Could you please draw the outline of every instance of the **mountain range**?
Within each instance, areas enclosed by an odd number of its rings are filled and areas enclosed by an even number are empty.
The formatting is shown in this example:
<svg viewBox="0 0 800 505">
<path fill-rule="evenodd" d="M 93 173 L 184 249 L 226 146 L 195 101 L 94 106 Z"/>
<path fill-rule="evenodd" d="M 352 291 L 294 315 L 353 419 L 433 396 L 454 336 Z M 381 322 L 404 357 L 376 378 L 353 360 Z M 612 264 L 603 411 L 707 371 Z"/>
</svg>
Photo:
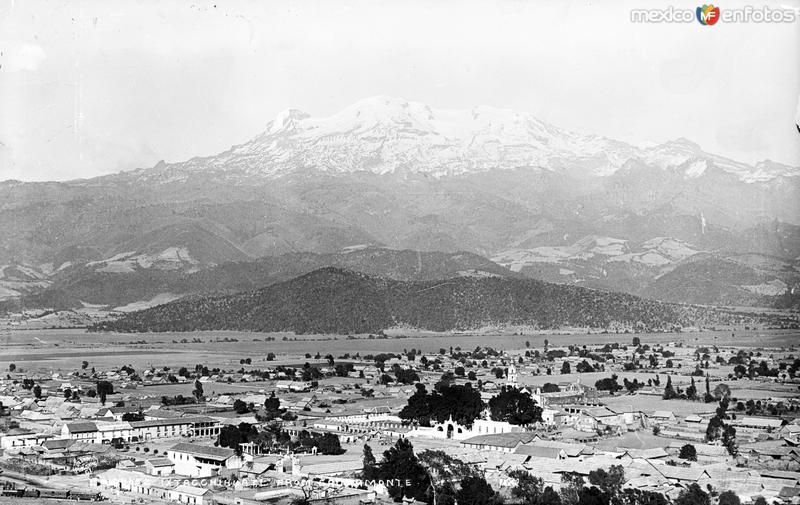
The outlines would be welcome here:
<svg viewBox="0 0 800 505">
<path fill-rule="evenodd" d="M 354 269 L 371 275 L 393 278 L 387 264 L 362 262 L 360 267 L 341 259 L 354 250 L 415 251 L 478 255 L 490 273 L 511 277 L 527 276 L 561 283 L 620 291 L 656 299 L 711 304 L 797 307 L 800 272 L 800 169 L 768 161 L 750 165 L 708 153 L 686 138 L 644 147 L 594 135 L 568 132 L 526 113 L 485 107 L 461 110 L 440 110 L 418 103 L 382 96 L 362 100 L 330 117 L 316 118 L 298 110 L 287 110 L 268 123 L 263 133 L 220 154 L 88 179 L 63 182 L 0 181 L 0 297 L 8 308 L 70 306 L 87 303 L 137 307 L 210 290 L 237 290 L 278 282 L 330 265 Z M 227 283 L 218 280 L 237 268 L 247 274 Z M 460 264 L 439 272 L 444 276 L 475 268 Z M 399 281 L 427 280 L 400 276 Z"/>
</svg>

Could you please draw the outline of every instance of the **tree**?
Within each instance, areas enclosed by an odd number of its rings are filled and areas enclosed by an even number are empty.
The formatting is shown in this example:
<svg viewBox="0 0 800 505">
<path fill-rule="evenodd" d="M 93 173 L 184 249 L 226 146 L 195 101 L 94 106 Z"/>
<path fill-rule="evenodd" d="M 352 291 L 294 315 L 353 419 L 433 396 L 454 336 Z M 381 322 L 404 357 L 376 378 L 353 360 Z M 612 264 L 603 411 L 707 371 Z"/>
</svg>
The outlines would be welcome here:
<svg viewBox="0 0 800 505">
<path fill-rule="evenodd" d="M 544 393 L 560 392 L 560 388 L 557 384 L 551 383 L 545 383 L 542 387 L 541 391 Z"/>
<path fill-rule="evenodd" d="M 429 425 L 431 420 L 444 423 L 451 415 L 453 420 L 465 426 L 471 426 L 474 420 L 478 418 L 485 407 L 478 390 L 472 388 L 470 384 L 448 386 L 444 386 L 439 390 L 428 394 L 424 385 L 418 383 L 416 392 L 409 398 L 407 404 L 398 415 L 403 419 L 417 422 L 423 425 Z"/>
<path fill-rule="evenodd" d="M 40 399 L 42 394 L 42 390 L 40 386 L 38 384 L 33 387 L 33 392 L 36 399 Z"/>
<path fill-rule="evenodd" d="M 717 400 L 726 399 L 730 397 L 731 392 L 730 387 L 725 384 L 718 384 L 714 390 L 714 396 Z"/>
<path fill-rule="evenodd" d="M 632 340 L 632 345 L 637 347 L 640 346 L 641 342 L 639 337 L 638 336 L 634 336 Z"/>
<path fill-rule="evenodd" d="M 511 495 L 516 499 L 517 503 L 524 505 L 544 505 L 543 498 L 543 487 L 544 481 L 540 478 L 535 476 L 524 470 L 516 470 L 509 472 L 509 476 L 518 482 L 511 490 Z"/>
<path fill-rule="evenodd" d="M 408 369 L 403 369 L 397 366 L 394 370 L 396 379 L 399 383 L 406 384 L 413 384 L 420 381 L 418 374 L 414 370 Z"/>
<path fill-rule="evenodd" d="M 679 454 L 679 458 L 690 461 L 697 461 L 697 452 L 695 447 L 691 444 L 686 444 L 681 447 Z"/>
<path fill-rule="evenodd" d="M 611 392 L 612 394 L 622 389 L 622 386 L 617 382 L 618 376 L 614 373 L 610 378 L 606 378 L 599 380 L 595 383 L 595 387 L 599 390 L 605 390 Z"/>
<path fill-rule="evenodd" d="M 234 411 L 238 414 L 245 414 L 249 412 L 250 410 L 247 404 L 247 403 L 242 400 L 238 399 L 237 398 L 234 402 L 233 407 Z"/>
<path fill-rule="evenodd" d="M 454 482 L 461 482 L 468 477 L 482 475 L 473 466 L 469 465 L 458 459 L 450 456 L 441 450 L 426 450 L 418 455 L 419 462 L 428 472 L 432 480 L 431 485 L 431 490 L 437 504 L 451 504 L 455 503 L 456 497 L 456 491 L 453 485 Z"/>
<path fill-rule="evenodd" d="M 16 369 L 16 364 L 12 363 L 8 366 L 8 371 L 13 373 Z"/>
<path fill-rule="evenodd" d="M 542 410 L 532 398 L 530 394 L 512 387 L 505 387 L 499 394 L 490 399 L 488 404 L 492 420 L 497 421 L 505 421 L 517 425 L 526 425 L 542 421 Z"/>
<path fill-rule="evenodd" d="M 551 486 L 547 486 L 543 491 L 541 499 L 541 505 L 562 505 L 561 497 Z"/>
<path fill-rule="evenodd" d="M 319 454 L 330 455 L 338 455 L 345 452 L 340 443 L 339 437 L 332 433 L 325 433 L 318 437 L 317 438 L 317 446 Z"/>
<path fill-rule="evenodd" d="M 633 488 L 627 488 L 622 491 L 621 495 L 617 499 L 613 501 L 614 505 L 669 505 L 670 502 L 665 495 L 661 493 Z"/>
<path fill-rule="evenodd" d="M 144 415 L 141 410 L 137 412 L 127 412 L 123 414 L 121 419 L 128 422 L 135 421 L 144 421 Z"/>
<path fill-rule="evenodd" d="M 741 499 L 732 491 L 728 490 L 720 493 L 718 500 L 718 505 L 741 505 Z"/>
<path fill-rule="evenodd" d="M 428 502 L 428 493 L 432 494 L 430 478 L 426 470 L 415 456 L 411 442 L 404 438 L 400 438 L 393 447 L 384 452 L 377 476 L 379 480 L 390 481 L 393 483 L 387 487 L 389 495 L 394 501 L 399 502 L 406 496 L 421 501 Z"/>
<path fill-rule="evenodd" d="M 241 423 L 237 426 L 231 425 L 224 426 L 220 431 L 217 442 L 220 447 L 225 447 L 233 449 L 239 454 L 241 454 L 241 448 L 239 444 L 249 442 L 249 436 L 253 436 L 257 434 L 257 428 L 247 423 Z"/>
<path fill-rule="evenodd" d="M 465 478 L 461 483 L 461 487 L 456 494 L 456 498 L 459 505 L 498 505 L 503 503 L 502 497 L 492 489 L 484 477 L 476 475 Z"/>
<path fill-rule="evenodd" d="M 560 496 L 563 505 L 577 505 L 579 498 L 579 494 L 584 485 L 584 478 L 579 474 L 570 472 L 562 473 L 561 481 Z"/>
<path fill-rule="evenodd" d="M 203 390 L 203 386 L 199 379 L 197 379 L 194 384 L 194 388 L 193 393 L 194 397 L 196 398 L 198 402 L 202 400 L 204 391 Z"/>
<path fill-rule="evenodd" d="M 678 496 L 675 502 L 675 505 L 710 505 L 710 496 L 696 483 L 692 483 L 688 487 L 683 489 Z"/>
<path fill-rule="evenodd" d="M 362 465 L 362 470 L 361 477 L 365 480 L 375 480 L 378 471 L 376 467 L 376 459 L 371 448 L 368 444 L 365 444 L 363 448 Z"/>
<path fill-rule="evenodd" d="M 607 495 L 614 496 L 618 495 L 624 482 L 624 470 L 622 466 L 618 465 L 612 465 L 607 471 L 603 469 L 598 469 L 590 472 L 588 476 L 589 481 L 592 485 L 596 486 Z"/>
<path fill-rule="evenodd" d="M 734 427 L 730 425 L 726 424 L 724 426 L 721 438 L 722 445 L 726 448 L 727 452 L 732 456 L 736 456 L 738 453 L 738 449 L 736 441 L 736 431 Z"/>
<path fill-rule="evenodd" d="M 691 380 L 691 385 L 687 388 L 686 393 L 687 398 L 691 400 L 695 400 L 697 397 L 697 389 L 695 383 L 694 377 L 692 377 Z"/>
<path fill-rule="evenodd" d="M 98 381 L 96 385 L 96 389 L 98 394 L 105 393 L 106 395 L 114 393 L 113 384 L 108 381 Z"/>
<path fill-rule="evenodd" d="M 709 378 L 710 377 L 706 376 L 705 385 L 705 389 L 704 402 L 706 403 L 710 403 L 714 401 L 715 401 L 713 395 L 711 395 L 710 390 L 710 383 Z"/>
<path fill-rule="evenodd" d="M 678 397 L 672 385 L 671 376 L 668 376 L 666 385 L 665 386 L 663 394 L 663 399 L 667 400 L 672 399 Z"/>
<path fill-rule="evenodd" d="M 561 373 L 563 374 L 567 374 L 571 373 L 571 367 L 569 362 L 568 361 L 564 361 L 561 369 Z"/>
<path fill-rule="evenodd" d="M 70 388 L 66 388 L 63 392 L 63 395 L 66 400 L 70 400 L 72 397 L 72 391 Z"/>
<path fill-rule="evenodd" d="M 587 488 L 585 487 L 579 490 L 578 495 L 578 505 L 609 505 L 609 499 L 608 495 L 598 488 L 593 486 Z"/>
<path fill-rule="evenodd" d="M 82 363 L 82 369 L 84 370 L 88 368 L 89 362 L 85 360 Z"/>
</svg>

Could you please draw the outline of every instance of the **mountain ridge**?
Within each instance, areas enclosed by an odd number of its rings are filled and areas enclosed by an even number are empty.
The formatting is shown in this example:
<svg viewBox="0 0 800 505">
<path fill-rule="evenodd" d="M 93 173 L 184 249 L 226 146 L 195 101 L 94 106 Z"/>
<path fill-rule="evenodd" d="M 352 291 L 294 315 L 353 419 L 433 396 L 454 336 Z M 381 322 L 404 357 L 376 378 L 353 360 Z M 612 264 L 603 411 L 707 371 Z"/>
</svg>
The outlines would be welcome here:
<svg viewBox="0 0 800 505">
<path fill-rule="evenodd" d="M 478 277 L 460 277 L 442 280 L 415 282 L 392 281 L 333 267 L 326 267 L 293 279 L 256 290 L 225 296 L 196 296 L 124 315 L 117 320 L 98 323 L 92 331 L 146 332 L 224 330 L 272 332 L 291 331 L 299 334 L 318 333 L 373 333 L 399 326 L 435 331 L 466 331 L 488 326 L 521 325 L 542 329 L 565 327 L 586 327 L 595 329 L 648 331 L 673 330 L 686 326 L 759 320 L 760 316 L 722 312 L 704 308 L 645 300 L 629 295 L 555 284 L 529 279 Z"/>
<path fill-rule="evenodd" d="M 800 176 L 800 166 L 793 167 L 766 159 L 751 165 L 703 151 L 699 145 L 683 137 L 644 147 L 597 135 L 572 132 L 543 121 L 531 113 L 482 105 L 464 109 L 437 109 L 421 103 L 383 95 L 378 95 L 360 100 L 329 116 L 317 117 L 297 109 L 287 108 L 266 124 L 266 129 L 248 141 L 213 155 L 191 158 L 182 162 L 166 163 L 162 160 L 152 167 L 135 169 L 89 179 L 65 181 L 72 184 L 86 184 L 105 179 L 157 180 L 162 184 L 186 181 L 184 172 L 227 170 L 242 170 L 242 176 L 281 177 L 310 167 L 329 174 L 354 172 L 361 170 L 384 174 L 406 170 L 438 177 L 460 175 L 501 168 L 557 169 L 559 165 L 553 160 L 569 158 L 574 162 L 596 162 L 589 172 L 596 176 L 607 176 L 616 172 L 628 161 L 639 160 L 666 170 L 682 169 L 684 177 L 695 178 L 704 175 L 707 160 L 746 183 L 764 182 Z M 325 146 L 329 152 L 318 156 L 308 156 L 309 147 Z M 260 167 L 254 171 L 250 165 L 256 163 Z"/>
<path fill-rule="evenodd" d="M 592 168 L 592 175 L 605 176 L 613 174 L 629 160 L 641 160 L 666 169 L 675 169 L 685 164 L 701 165 L 706 158 L 745 182 L 767 182 L 776 178 L 800 176 L 800 167 L 791 167 L 764 160 L 753 166 L 704 152 L 695 142 L 681 138 L 643 149 L 618 140 L 595 135 L 570 132 L 543 121 L 532 114 L 509 109 L 481 106 L 465 109 L 434 109 L 425 104 L 381 95 L 361 100 L 330 116 L 317 118 L 296 109 L 288 109 L 278 114 L 261 134 L 214 156 L 190 159 L 182 164 L 160 164 L 139 172 L 143 176 L 157 176 L 171 167 L 189 170 L 214 168 L 219 165 L 235 165 L 236 156 L 252 161 L 258 160 L 262 167 L 260 175 L 273 177 L 291 174 L 293 170 L 311 167 L 331 174 L 362 170 L 383 174 L 406 170 L 438 177 L 459 175 L 500 168 L 530 168 L 557 169 L 551 158 L 572 158 L 576 161 L 597 160 L 601 166 Z M 337 148 L 345 150 L 338 156 L 303 157 L 303 152 L 322 143 L 336 154 Z M 700 177 L 704 170 L 696 166 L 683 172 L 687 178 Z M 301 145 L 290 145 L 292 140 Z"/>
</svg>

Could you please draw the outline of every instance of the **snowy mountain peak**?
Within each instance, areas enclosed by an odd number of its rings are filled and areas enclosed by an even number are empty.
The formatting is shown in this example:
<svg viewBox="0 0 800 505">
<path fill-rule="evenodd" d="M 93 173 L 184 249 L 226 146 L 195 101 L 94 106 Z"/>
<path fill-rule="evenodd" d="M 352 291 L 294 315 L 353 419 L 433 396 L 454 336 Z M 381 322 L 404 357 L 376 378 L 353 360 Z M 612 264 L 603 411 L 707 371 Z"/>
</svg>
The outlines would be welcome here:
<svg viewBox="0 0 800 505">
<path fill-rule="evenodd" d="M 210 172 L 216 177 L 279 177 L 310 170 L 334 174 L 344 174 L 356 172 L 422 174 L 435 177 L 455 176 L 495 170 L 520 169 L 555 171 L 574 168 L 590 177 L 610 176 L 633 159 L 659 168 L 678 171 L 688 178 L 704 177 L 710 165 L 734 175 L 744 182 L 763 182 L 797 170 L 788 166 L 777 170 L 771 166 L 755 167 L 706 153 L 696 144 L 684 138 L 648 147 L 637 147 L 608 138 L 566 131 L 541 120 L 529 113 L 484 106 L 461 109 L 435 109 L 425 104 L 383 95 L 363 99 L 327 117 L 315 117 L 296 109 L 287 109 L 276 116 L 260 136 L 216 156 L 194 159 L 162 169 L 157 176 L 172 181 L 184 180 L 187 172 Z"/>
<path fill-rule="evenodd" d="M 286 109 L 277 115 L 273 121 L 269 124 L 267 132 L 270 134 L 275 134 L 282 131 L 290 131 L 294 129 L 299 122 L 310 117 L 310 115 L 302 111 L 295 109 Z"/>
</svg>

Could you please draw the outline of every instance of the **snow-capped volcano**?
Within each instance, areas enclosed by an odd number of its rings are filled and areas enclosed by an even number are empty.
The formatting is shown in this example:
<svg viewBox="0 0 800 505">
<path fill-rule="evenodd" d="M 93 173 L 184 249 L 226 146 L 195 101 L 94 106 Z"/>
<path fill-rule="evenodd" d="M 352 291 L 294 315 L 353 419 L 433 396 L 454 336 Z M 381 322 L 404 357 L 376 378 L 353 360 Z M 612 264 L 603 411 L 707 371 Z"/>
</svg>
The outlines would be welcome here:
<svg viewBox="0 0 800 505">
<path fill-rule="evenodd" d="M 136 173 L 149 177 L 181 180 L 189 173 L 199 171 L 217 172 L 223 170 L 245 176 L 274 177 L 307 170 L 316 170 L 331 174 L 367 171 L 375 174 L 414 173 L 438 177 L 458 175 L 498 169 L 520 169 L 555 170 L 577 166 L 586 176 L 609 176 L 631 160 L 639 160 L 650 165 L 679 171 L 687 178 L 701 177 L 710 163 L 745 182 L 766 181 L 778 176 L 799 175 L 800 169 L 786 167 L 773 171 L 771 165 L 754 167 L 703 152 L 698 145 L 682 139 L 643 149 L 609 138 L 571 132 L 547 123 L 528 113 L 482 106 L 469 109 L 435 109 L 425 104 L 384 96 L 378 96 L 362 100 L 329 117 L 316 118 L 296 109 L 286 109 L 269 122 L 264 133 L 217 156 L 193 159 L 183 163 L 164 165 Z"/>
</svg>

